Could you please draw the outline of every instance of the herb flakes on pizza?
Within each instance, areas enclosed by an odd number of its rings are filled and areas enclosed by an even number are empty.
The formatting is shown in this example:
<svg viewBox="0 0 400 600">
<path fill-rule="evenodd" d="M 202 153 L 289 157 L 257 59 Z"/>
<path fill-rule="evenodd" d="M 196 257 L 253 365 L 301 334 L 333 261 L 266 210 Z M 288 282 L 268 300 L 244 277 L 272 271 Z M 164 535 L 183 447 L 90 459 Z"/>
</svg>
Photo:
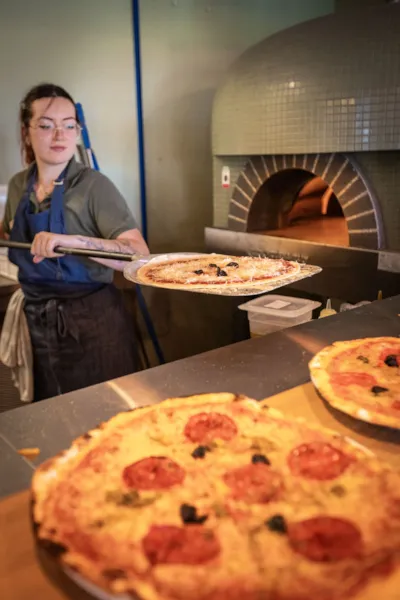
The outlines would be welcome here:
<svg viewBox="0 0 400 600">
<path fill-rule="evenodd" d="M 400 474 L 346 438 L 299 420 L 289 420 L 263 403 L 230 394 L 210 394 L 166 401 L 158 405 L 120 414 L 102 426 L 74 442 L 69 450 L 39 467 L 32 480 L 33 512 L 38 543 L 58 545 L 61 564 L 78 572 L 85 579 L 111 594 L 124 593 L 143 600 L 315 600 L 396 600 L 400 586 Z"/>
<path fill-rule="evenodd" d="M 286 279 L 298 274 L 301 268 L 299 264 L 293 261 L 261 257 L 241 256 L 230 256 L 215 254 L 209 254 L 192 257 L 182 257 L 171 260 L 154 260 L 147 263 L 138 270 L 137 276 L 142 283 L 154 286 L 181 289 L 195 289 L 204 288 L 208 289 L 233 288 L 241 288 L 256 287 Z"/>
<path fill-rule="evenodd" d="M 309 365 L 311 378 L 315 386 L 325 400 L 335 408 L 356 418 L 371 423 L 400 429 L 400 339 L 392 337 L 378 337 L 338 342 L 325 348 L 315 355 Z"/>
</svg>

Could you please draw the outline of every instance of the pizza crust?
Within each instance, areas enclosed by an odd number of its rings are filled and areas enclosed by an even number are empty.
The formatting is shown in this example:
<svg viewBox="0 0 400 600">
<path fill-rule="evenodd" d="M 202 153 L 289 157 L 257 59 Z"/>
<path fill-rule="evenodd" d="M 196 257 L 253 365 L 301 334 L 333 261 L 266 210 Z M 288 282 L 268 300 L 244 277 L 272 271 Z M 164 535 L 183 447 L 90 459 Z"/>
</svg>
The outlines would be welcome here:
<svg viewBox="0 0 400 600">
<path fill-rule="evenodd" d="M 274 259 L 246 256 L 242 257 L 212 254 L 195 257 L 180 258 L 175 260 L 155 261 L 151 261 L 141 267 L 137 273 L 137 277 L 142 283 L 157 287 L 173 289 L 204 289 L 212 291 L 227 289 L 261 288 L 267 284 L 285 280 L 298 274 L 301 268 L 299 263 L 292 261 L 285 261 L 282 259 Z M 251 276 L 242 281 L 236 281 L 227 277 L 221 277 L 218 283 L 211 282 L 206 279 L 202 280 L 201 275 L 196 275 L 194 271 L 198 269 L 204 268 L 214 261 L 218 261 L 224 267 L 224 263 L 235 262 L 239 264 L 239 269 L 248 265 L 265 265 L 265 278 L 252 280 Z M 168 278 L 180 277 L 179 266 L 198 261 L 198 265 L 194 264 L 192 273 L 186 282 L 175 282 L 168 279 L 168 282 L 158 281 L 153 278 L 151 274 L 158 271 L 161 268 L 174 269 L 175 275 L 169 275 Z M 289 269 L 289 273 L 282 273 L 278 275 L 268 277 L 268 265 L 287 265 Z M 233 269 L 232 274 L 235 275 L 237 269 Z"/>
<path fill-rule="evenodd" d="M 341 341 L 336 342 L 317 353 L 309 363 L 309 368 L 311 380 L 314 385 L 323 398 L 334 408 L 349 415 L 353 418 L 377 425 L 400 429 L 400 418 L 396 419 L 395 417 L 374 411 L 370 408 L 363 408 L 359 403 L 349 400 L 341 398 L 334 390 L 331 384 L 328 368 L 333 358 L 345 351 L 357 348 L 362 343 L 372 342 L 381 343 L 394 343 L 399 344 L 399 338 L 383 337 L 365 338 L 361 340 Z"/>
<path fill-rule="evenodd" d="M 47 461 L 36 470 L 32 483 L 33 515 L 36 530 L 35 534 L 39 544 L 58 546 L 57 531 L 52 529 L 54 523 L 48 510 L 48 500 L 56 483 L 65 479 L 76 464 L 81 462 L 95 448 L 119 429 L 126 421 L 128 413 L 120 413 L 105 423 L 76 439 L 68 450 Z M 285 419 L 284 415 L 275 409 L 267 408 L 267 402 L 257 402 L 244 396 L 225 394 L 205 394 L 193 397 L 170 399 L 157 406 L 144 407 L 129 412 L 130 426 L 144 418 L 146 423 L 151 423 L 151 418 L 163 409 L 173 411 L 174 415 L 179 415 L 179 408 L 195 413 L 206 405 L 209 409 L 223 411 L 225 407 L 237 406 L 238 414 L 247 408 L 259 414 L 265 414 L 278 421 L 282 420 L 286 424 L 300 424 L 317 435 L 321 434 L 346 445 L 352 443 L 334 432 L 316 425 L 310 425 L 300 419 Z M 115 578 L 112 582 L 104 577 L 97 567 L 96 563 L 75 550 L 64 547 L 65 552 L 59 554 L 57 559 L 61 567 L 70 569 L 109 594 L 124 594 L 134 599 L 149 600 L 174 600 L 178 597 L 156 589 L 151 581 L 147 580 L 145 575 L 147 568 L 145 561 L 140 568 L 140 557 L 135 554 L 138 567 L 136 579 L 128 583 L 122 578 Z M 397 564 L 391 575 L 383 580 L 378 577 L 356 594 L 351 596 L 352 600 L 375 600 L 379 584 L 379 596 L 384 596 L 386 600 L 398 600 L 397 596 L 400 585 L 400 570 Z M 188 598 L 197 591 L 195 579 L 192 583 L 184 574 L 186 569 L 179 570 L 175 565 L 164 565 L 162 569 L 163 574 L 160 580 L 167 584 L 170 579 L 174 583 L 182 578 L 182 592 L 186 589 L 186 594 L 178 599 Z M 368 467 L 373 470 L 382 468 L 382 463 L 374 457 L 368 457 Z M 358 445 L 353 448 L 353 454 L 361 459 L 365 458 L 365 450 Z M 252 578 L 249 572 L 246 585 L 252 587 Z M 193 570 L 202 573 L 203 566 Z M 213 568 L 210 564 L 209 577 L 213 572 Z M 244 590 L 242 598 L 247 598 Z M 190 585 L 194 586 L 191 594 Z M 168 578 L 169 566 L 171 572 Z"/>
</svg>

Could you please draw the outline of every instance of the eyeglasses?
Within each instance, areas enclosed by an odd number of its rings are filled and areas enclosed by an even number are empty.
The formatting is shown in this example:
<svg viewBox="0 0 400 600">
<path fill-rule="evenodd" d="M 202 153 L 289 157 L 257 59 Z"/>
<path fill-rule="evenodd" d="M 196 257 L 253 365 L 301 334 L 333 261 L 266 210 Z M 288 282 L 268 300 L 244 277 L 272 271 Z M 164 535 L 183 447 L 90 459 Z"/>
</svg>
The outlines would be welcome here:
<svg viewBox="0 0 400 600">
<path fill-rule="evenodd" d="M 38 134 L 42 137 L 47 137 L 54 136 L 58 130 L 63 132 L 66 137 L 73 137 L 79 135 L 81 128 L 77 122 L 72 120 L 64 122 L 60 125 L 57 124 L 50 120 L 44 121 L 39 121 L 30 125 L 30 128 L 36 130 Z"/>
</svg>

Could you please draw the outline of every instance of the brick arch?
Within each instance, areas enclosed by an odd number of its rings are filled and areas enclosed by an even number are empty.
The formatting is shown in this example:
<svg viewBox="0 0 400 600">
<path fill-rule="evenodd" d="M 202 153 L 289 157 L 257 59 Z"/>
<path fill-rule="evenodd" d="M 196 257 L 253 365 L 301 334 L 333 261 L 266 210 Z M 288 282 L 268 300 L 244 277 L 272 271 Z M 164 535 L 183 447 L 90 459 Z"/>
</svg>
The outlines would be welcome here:
<svg viewBox="0 0 400 600">
<path fill-rule="evenodd" d="M 241 172 L 235 184 L 229 206 L 229 229 L 244 232 L 248 230 L 248 217 L 253 201 L 261 187 L 272 177 L 279 172 L 293 169 L 305 171 L 321 178 L 331 187 L 341 206 L 348 228 L 350 246 L 377 249 L 384 247 L 384 236 L 381 216 L 378 203 L 371 187 L 362 175 L 353 158 L 348 155 L 337 153 L 325 154 L 279 155 L 258 156 L 250 158 Z"/>
</svg>

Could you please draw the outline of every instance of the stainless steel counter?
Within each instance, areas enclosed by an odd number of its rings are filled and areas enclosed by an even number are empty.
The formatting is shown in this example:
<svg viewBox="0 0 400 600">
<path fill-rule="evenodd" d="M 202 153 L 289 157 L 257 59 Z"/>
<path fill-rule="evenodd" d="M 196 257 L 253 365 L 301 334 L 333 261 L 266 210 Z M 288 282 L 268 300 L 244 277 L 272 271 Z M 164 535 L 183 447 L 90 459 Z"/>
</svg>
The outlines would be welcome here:
<svg viewBox="0 0 400 600">
<path fill-rule="evenodd" d="M 9 411 L 0 415 L 0 497 L 23 489 L 28 486 L 35 462 L 41 462 L 69 445 L 74 438 L 120 411 L 137 406 L 153 404 L 169 397 L 216 391 L 242 392 L 259 400 L 309 381 L 308 362 L 314 353 L 332 341 L 380 335 L 400 336 L 400 295 L 389 299 L 375 302 L 369 305 L 325 319 L 314 321 L 261 338 L 253 339 L 162 366 L 56 398 Z M 40 447 L 40 457 L 31 462 L 21 458 L 15 451 L 24 447 Z"/>
</svg>

